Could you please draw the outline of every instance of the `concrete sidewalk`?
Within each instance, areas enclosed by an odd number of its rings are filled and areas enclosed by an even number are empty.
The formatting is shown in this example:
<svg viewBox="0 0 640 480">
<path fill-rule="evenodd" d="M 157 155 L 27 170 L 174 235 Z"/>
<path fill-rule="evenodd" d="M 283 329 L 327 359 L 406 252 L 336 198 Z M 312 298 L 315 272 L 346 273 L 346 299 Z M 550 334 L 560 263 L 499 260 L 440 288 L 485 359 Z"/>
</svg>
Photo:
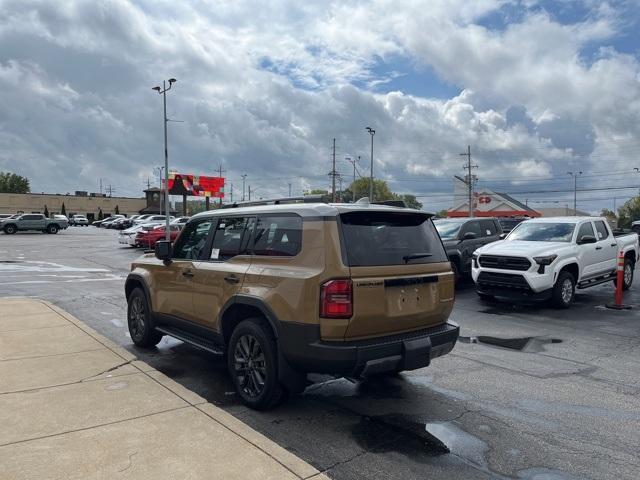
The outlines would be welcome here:
<svg viewBox="0 0 640 480">
<path fill-rule="evenodd" d="M 44 301 L 29 299 L 0 299 L 0 475 L 1 479 L 162 479 L 166 478 L 195 479 L 327 479 L 314 468 L 217 407 L 140 361 L 128 352 L 101 336 L 67 313 Z"/>
</svg>

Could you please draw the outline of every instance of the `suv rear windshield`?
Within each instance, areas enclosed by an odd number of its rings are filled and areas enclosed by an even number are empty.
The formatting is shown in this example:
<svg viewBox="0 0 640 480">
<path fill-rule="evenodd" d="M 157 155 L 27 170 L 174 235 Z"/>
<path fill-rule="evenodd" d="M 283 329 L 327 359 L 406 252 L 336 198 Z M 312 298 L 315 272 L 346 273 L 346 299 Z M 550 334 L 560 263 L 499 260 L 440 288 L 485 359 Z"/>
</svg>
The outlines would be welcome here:
<svg viewBox="0 0 640 480">
<path fill-rule="evenodd" d="M 377 266 L 432 263 L 449 261 L 437 232 L 428 215 L 410 212 L 374 212 L 349 212 L 341 215 L 342 226 L 347 262 L 349 266 Z"/>
</svg>

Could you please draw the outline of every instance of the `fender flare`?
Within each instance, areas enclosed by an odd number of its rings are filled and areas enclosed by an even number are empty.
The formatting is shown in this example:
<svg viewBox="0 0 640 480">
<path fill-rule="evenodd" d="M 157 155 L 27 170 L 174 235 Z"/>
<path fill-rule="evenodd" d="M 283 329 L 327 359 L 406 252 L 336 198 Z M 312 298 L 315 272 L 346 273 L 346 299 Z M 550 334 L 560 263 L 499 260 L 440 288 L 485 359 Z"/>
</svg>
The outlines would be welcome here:
<svg viewBox="0 0 640 480">
<path fill-rule="evenodd" d="M 228 299 L 227 301 L 219 312 L 218 319 L 218 324 L 220 329 L 220 333 L 225 336 L 224 325 L 222 321 L 227 311 L 232 307 L 236 305 L 246 305 L 259 309 L 271 326 L 277 341 L 280 335 L 280 322 L 271 309 L 261 298 L 249 295 L 241 294 L 237 294 Z"/>
<path fill-rule="evenodd" d="M 131 282 L 135 281 L 136 283 L 140 283 L 143 290 L 147 298 L 151 312 L 154 312 L 152 303 L 152 299 L 149 288 L 145 279 L 142 275 L 134 273 L 130 273 L 127 277 L 125 284 L 125 297 L 128 287 Z"/>
<path fill-rule="evenodd" d="M 571 264 L 575 264 L 578 269 L 578 278 L 575 279 L 576 283 L 579 282 L 582 274 L 582 269 L 578 260 L 578 259 L 574 257 L 570 257 L 562 260 L 555 266 L 554 271 L 554 279 L 553 277 L 554 286 L 560 271 L 566 266 Z"/>
</svg>

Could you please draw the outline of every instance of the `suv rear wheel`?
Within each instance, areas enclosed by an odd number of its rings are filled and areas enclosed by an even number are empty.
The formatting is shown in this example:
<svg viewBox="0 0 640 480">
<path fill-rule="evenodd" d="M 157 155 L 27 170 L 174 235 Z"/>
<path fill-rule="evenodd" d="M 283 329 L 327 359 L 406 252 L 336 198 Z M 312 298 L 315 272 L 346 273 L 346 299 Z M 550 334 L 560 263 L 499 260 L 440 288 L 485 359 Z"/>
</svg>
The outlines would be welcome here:
<svg viewBox="0 0 640 480">
<path fill-rule="evenodd" d="M 152 325 L 150 319 L 150 311 L 145 293 L 141 288 L 135 288 L 128 297 L 128 325 L 130 336 L 135 345 L 145 348 L 156 346 L 161 340 L 164 335 L 155 330 Z"/>
<path fill-rule="evenodd" d="M 56 234 L 58 231 L 58 226 L 53 224 L 52 224 L 47 227 L 46 232 L 50 234 Z"/>
<path fill-rule="evenodd" d="M 261 318 L 250 318 L 239 323 L 233 331 L 229 342 L 227 355 L 228 369 L 237 392 L 245 404 L 251 408 L 259 410 L 266 410 L 274 407 L 283 399 L 285 393 L 278 378 L 277 349 L 275 339 L 270 329 Z"/>
<path fill-rule="evenodd" d="M 575 280 L 572 274 L 566 271 L 562 271 L 559 275 L 555 285 L 553 286 L 552 299 L 553 303 L 556 307 L 565 309 L 570 307 L 573 301 L 575 293 Z"/>
</svg>

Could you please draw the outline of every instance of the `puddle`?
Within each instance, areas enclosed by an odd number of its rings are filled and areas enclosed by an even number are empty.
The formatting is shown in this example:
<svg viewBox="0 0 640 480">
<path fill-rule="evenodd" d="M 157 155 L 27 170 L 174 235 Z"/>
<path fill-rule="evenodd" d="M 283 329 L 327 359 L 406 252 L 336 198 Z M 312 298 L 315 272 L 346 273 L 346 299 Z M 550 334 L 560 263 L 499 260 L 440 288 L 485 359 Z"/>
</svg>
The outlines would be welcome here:
<svg viewBox="0 0 640 480">
<path fill-rule="evenodd" d="M 488 446 L 485 442 L 461 429 L 451 422 L 440 422 L 436 423 L 427 423 L 424 428 L 429 434 L 438 439 L 446 446 L 449 452 L 460 457 L 481 468 L 486 469 L 487 465 L 485 458 L 485 454 L 488 450 Z"/>
<path fill-rule="evenodd" d="M 541 468 L 532 468 L 530 469 L 522 470 L 517 473 L 518 477 L 516 478 L 523 480 L 582 480 L 584 477 L 579 477 L 560 470 Z"/>
<path fill-rule="evenodd" d="M 392 414 L 379 416 L 362 416 L 359 423 L 353 426 L 351 432 L 358 444 L 363 448 L 374 453 L 382 453 L 392 451 L 414 457 L 419 454 L 435 456 L 449 453 L 449 448 L 441 440 L 425 429 L 425 424 L 417 421 L 406 415 Z"/>
<path fill-rule="evenodd" d="M 489 346 L 521 351 L 528 353 L 537 353 L 545 350 L 545 345 L 562 343 L 564 341 L 556 338 L 536 337 L 526 337 L 504 338 L 489 336 L 460 336 L 459 341 L 463 343 L 484 344 Z"/>
</svg>

